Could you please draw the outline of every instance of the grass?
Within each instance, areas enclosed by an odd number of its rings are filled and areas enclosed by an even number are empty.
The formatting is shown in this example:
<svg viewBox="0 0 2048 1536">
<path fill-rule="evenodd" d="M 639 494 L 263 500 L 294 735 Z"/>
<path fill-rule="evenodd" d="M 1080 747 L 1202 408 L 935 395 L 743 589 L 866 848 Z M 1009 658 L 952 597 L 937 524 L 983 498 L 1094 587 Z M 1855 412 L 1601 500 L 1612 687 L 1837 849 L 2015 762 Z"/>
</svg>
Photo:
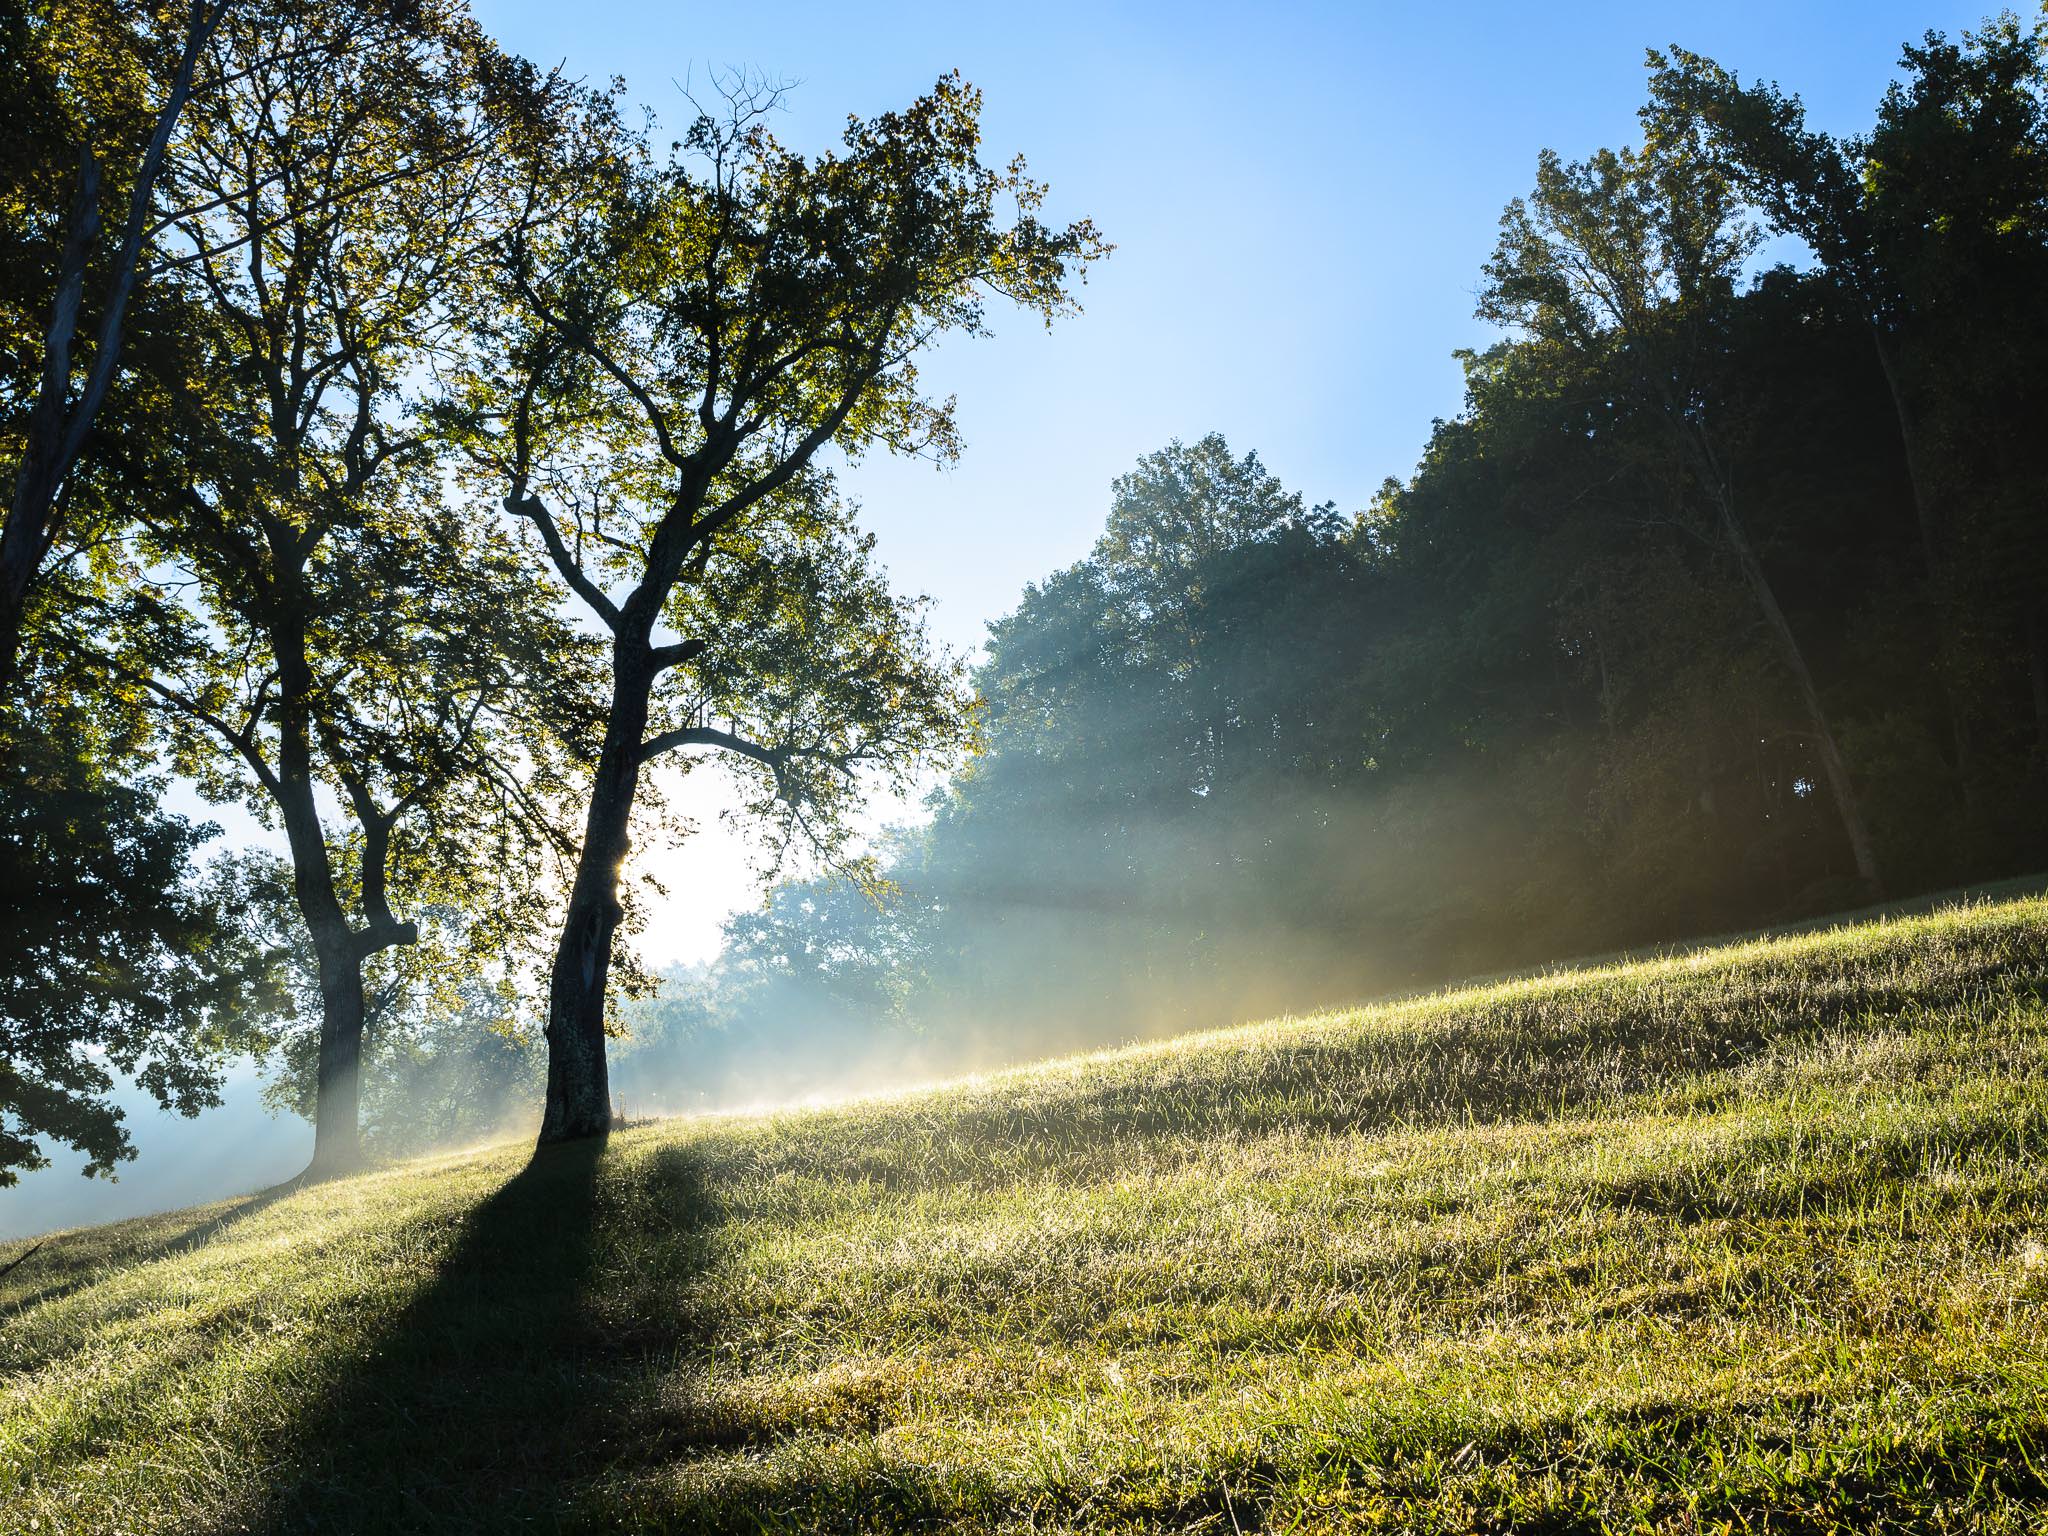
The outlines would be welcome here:
<svg viewBox="0 0 2048 1536">
<path fill-rule="evenodd" d="M 1095 1055 L 833 1110 L 660 1122 L 534 1159 L 517 1146 L 406 1164 L 332 1185 L 62 1236 L 0 1282 L 0 1531 L 1010 1530 L 2024 1532 L 2048 1517 L 2048 902 L 2035 897 L 1549 975 Z"/>
</svg>

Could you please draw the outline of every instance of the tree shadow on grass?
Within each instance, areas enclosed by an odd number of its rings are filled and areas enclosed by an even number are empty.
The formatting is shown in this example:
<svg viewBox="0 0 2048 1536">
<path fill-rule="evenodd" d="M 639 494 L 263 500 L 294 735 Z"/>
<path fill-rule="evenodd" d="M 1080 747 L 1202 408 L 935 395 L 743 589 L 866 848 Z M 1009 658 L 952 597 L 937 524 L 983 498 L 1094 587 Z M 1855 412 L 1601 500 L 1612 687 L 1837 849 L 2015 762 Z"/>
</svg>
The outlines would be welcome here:
<svg viewBox="0 0 2048 1536">
<path fill-rule="evenodd" d="M 665 1156 L 635 1164 L 630 1185 L 595 1140 L 540 1150 L 523 1170 L 468 1214 L 459 1235 L 415 1298 L 361 1341 L 329 1350 L 325 1365 L 333 1374 L 323 1401 L 293 1424 L 269 1461 L 269 1486 L 243 1515 L 255 1529 L 328 1532 L 556 1530 L 568 1525 L 591 1482 L 634 1451 L 620 1439 L 673 1367 L 677 1337 L 608 1313 L 600 1268 L 619 1269 L 648 1241 L 670 1260 L 705 1208 L 694 1159 Z M 658 1229 L 648 1233 L 614 1230 L 634 1223 Z"/>
<path fill-rule="evenodd" d="M 162 1259 L 191 1252 L 302 1187 L 296 1179 L 211 1207 L 213 1213 L 193 1221 L 191 1211 L 136 1218 L 104 1227 L 87 1228 L 21 1244 L 6 1260 L 20 1266 L 0 1275 L 0 1316 L 64 1298 L 111 1275 Z"/>
</svg>

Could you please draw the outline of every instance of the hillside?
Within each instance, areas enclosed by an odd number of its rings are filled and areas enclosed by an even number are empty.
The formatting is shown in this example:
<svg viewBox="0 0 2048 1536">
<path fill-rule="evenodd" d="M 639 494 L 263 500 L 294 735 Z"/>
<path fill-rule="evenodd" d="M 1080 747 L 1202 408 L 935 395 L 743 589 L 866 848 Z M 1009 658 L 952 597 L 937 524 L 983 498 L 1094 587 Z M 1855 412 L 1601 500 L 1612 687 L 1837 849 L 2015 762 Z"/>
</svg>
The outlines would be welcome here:
<svg viewBox="0 0 2048 1536">
<path fill-rule="evenodd" d="M 345 1182 L 62 1236 L 0 1281 L 0 1526 L 6 1531 L 931 1529 L 2021 1531 L 2048 1510 L 2048 901 L 2032 898 L 1579 970 L 1091 1056 L 827 1111 L 659 1122 L 531 1162 L 517 1145 L 408 1164 Z"/>
</svg>

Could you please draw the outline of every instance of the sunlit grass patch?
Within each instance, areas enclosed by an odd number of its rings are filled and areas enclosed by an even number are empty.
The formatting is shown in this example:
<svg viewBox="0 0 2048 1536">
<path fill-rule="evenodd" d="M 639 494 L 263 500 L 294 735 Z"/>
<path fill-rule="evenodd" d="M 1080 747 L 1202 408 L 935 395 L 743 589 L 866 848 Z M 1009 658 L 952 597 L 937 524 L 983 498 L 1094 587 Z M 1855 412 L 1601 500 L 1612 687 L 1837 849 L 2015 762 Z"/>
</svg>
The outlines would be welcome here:
<svg viewBox="0 0 2048 1536">
<path fill-rule="evenodd" d="M 1130 1048 L 824 1110 L 652 1124 L 532 1162 L 518 1146 L 402 1166 L 339 1184 L 62 1237 L 0 1285 L 0 1529 L 195 1531 L 245 1529 L 1137 1529 L 2022 1531 L 2048 1517 L 2048 905 L 2036 898 L 1588 968 Z"/>
</svg>

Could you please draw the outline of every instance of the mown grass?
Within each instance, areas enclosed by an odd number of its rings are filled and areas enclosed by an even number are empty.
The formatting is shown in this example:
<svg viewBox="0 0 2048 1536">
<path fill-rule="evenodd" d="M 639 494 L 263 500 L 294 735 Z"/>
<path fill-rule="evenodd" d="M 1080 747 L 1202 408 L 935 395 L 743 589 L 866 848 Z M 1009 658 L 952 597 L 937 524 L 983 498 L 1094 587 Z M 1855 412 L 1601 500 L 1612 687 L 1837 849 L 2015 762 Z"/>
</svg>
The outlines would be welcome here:
<svg viewBox="0 0 2048 1536">
<path fill-rule="evenodd" d="M 2038 1531 L 2048 1514 L 2048 901 L 2027 899 L 1523 980 L 1108 1053 L 831 1111 L 665 1122 L 531 1160 L 518 1146 L 410 1164 L 337 1184 L 65 1236 L 0 1282 L 0 1531 L 733 1530 Z"/>
</svg>

